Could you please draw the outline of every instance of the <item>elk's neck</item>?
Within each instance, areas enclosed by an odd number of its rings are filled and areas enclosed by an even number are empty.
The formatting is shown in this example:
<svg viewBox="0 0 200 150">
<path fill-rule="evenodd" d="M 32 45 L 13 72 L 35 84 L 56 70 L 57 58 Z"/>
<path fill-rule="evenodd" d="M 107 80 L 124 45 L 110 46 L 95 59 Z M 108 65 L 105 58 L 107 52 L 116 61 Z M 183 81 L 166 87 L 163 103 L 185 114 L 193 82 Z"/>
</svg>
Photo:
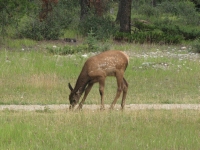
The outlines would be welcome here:
<svg viewBox="0 0 200 150">
<path fill-rule="evenodd" d="M 75 89 L 74 87 L 74 92 L 75 92 L 79 91 L 81 95 L 82 95 L 82 94 L 85 90 L 87 84 L 89 80 L 89 77 L 85 74 L 81 73 L 78 78 L 76 82 Z"/>
</svg>

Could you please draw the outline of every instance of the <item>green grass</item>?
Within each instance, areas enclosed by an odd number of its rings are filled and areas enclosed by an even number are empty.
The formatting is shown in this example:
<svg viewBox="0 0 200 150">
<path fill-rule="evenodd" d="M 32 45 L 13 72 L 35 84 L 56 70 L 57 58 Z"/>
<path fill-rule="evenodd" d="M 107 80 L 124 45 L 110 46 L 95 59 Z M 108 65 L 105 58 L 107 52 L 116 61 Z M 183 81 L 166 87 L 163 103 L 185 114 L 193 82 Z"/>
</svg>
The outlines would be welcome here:
<svg viewBox="0 0 200 150">
<path fill-rule="evenodd" d="M 200 112 L 196 110 L 141 110 L 120 112 L 115 110 L 110 112 L 106 111 L 101 112 L 85 110 L 78 112 L 71 112 L 64 110 L 52 111 L 45 107 L 45 111 L 35 111 L 31 112 L 6 110 L 0 111 L 0 149 L 22 150 L 27 149 L 112 149 L 118 150 L 125 149 L 154 149 L 189 149 L 198 150 L 200 146 L 199 138 L 200 134 L 199 126 L 200 122 L 199 116 Z M 199 103 L 200 98 L 199 95 L 200 89 L 199 80 L 200 78 L 199 73 L 200 69 L 198 56 L 193 54 L 188 55 L 188 51 L 180 51 L 178 46 L 170 46 L 126 44 L 121 44 L 111 43 L 111 49 L 118 49 L 126 51 L 130 57 L 130 62 L 125 74 L 125 77 L 129 83 L 129 88 L 126 104 L 141 103 L 145 104 L 148 103 L 179 103 L 192 104 Z M 69 95 L 68 82 L 74 85 L 84 63 L 86 59 L 79 53 L 75 55 L 62 56 L 49 54 L 45 49 L 47 42 L 37 45 L 27 46 L 25 50 L 21 50 L 20 43 L 18 49 L 5 47 L 0 49 L 0 104 L 67 104 Z M 105 94 L 105 103 L 110 104 L 115 96 L 116 90 L 116 78 L 108 77 L 106 81 Z M 87 104 L 100 104 L 100 98 L 98 88 L 98 84 L 96 84 L 90 93 L 86 101 Z M 118 104 L 122 101 L 118 99 Z"/>
<path fill-rule="evenodd" d="M 77 31 L 73 30 L 66 30 L 65 29 L 63 38 L 75 38 L 75 40 L 78 36 L 79 35 Z M 80 37 L 79 36 L 79 38 L 80 38 Z"/>
<path fill-rule="evenodd" d="M 0 149 L 20 150 L 31 149 L 108 149 L 112 150 L 113 149 L 119 150 L 124 149 L 128 150 L 137 149 L 141 150 L 144 149 L 169 149 L 173 150 L 178 149 L 189 149 L 198 150 L 200 146 L 199 138 L 200 132 L 200 118 L 199 120 L 200 111 L 169 110 L 157 110 L 121 112 L 116 111 L 108 112 L 107 111 L 101 112 L 96 111 L 94 112 L 85 110 L 81 112 L 67 112 L 63 111 L 49 112 L 44 113 L 40 112 L 16 112 L 6 110 L 0 112 Z"/>
<path fill-rule="evenodd" d="M 130 85 L 130 90 L 133 91 L 129 94 L 133 99 L 138 99 L 138 103 L 146 103 L 144 102 L 151 103 L 199 103 L 199 77 L 198 72 L 200 68 L 196 65 L 198 64 L 187 60 L 185 65 L 181 64 L 179 60 L 175 59 L 161 58 L 155 59 L 148 59 L 144 62 L 152 62 L 156 65 L 150 66 L 146 66 L 141 62 L 132 66 L 132 71 L 127 75 Z M 141 61 L 140 59 L 135 61 Z M 165 63 L 167 66 L 166 68 Z"/>
<path fill-rule="evenodd" d="M 200 87 L 199 80 L 200 78 L 199 71 L 200 73 L 199 58 L 195 59 L 194 54 L 187 55 L 188 51 L 180 51 L 180 46 L 171 46 L 147 45 L 119 44 L 111 43 L 111 49 L 118 49 L 127 51 L 130 56 L 130 62 L 125 74 L 125 77 L 129 84 L 129 88 L 126 104 L 137 103 L 199 103 L 200 98 L 199 95 Z M 5 48 L 0 50 L 0 66 L 1 70 L 0 77 L 0 104 L 63 104 L 68 103 L 68 96 L 70 91 L 68 88 L 68 81 L 74 86 L 86 58 L 82 57 L 81 53 L 74 55 L 61 56 L 57 55 L 52 55 L 45 51 L 45 45 L 36 46 L 41 50 L 35 50 L 35 46 L 30 50 L 9 50 Z M 105 103 L 110 104 L 114 98 L 116 91 L 116 78 L 108 77 L 106 81 L 105 94 Z M 87 104 L 100 104 L 100 97 L 98 89 L 98 84 L 96 84 L 90 93 L 86 101 Z M 122 102 L 118 99 L 118 103 Z M 159 53 L 155 55 L 154 53 Z"/>
<path fill-rule="evenodd" d="M 58 56 L 47 55 L 43 53 L 31 51 L 29 52 L 15 52 L 3 51 L 0 56 L 1 62 L 1 86 L 0 95 L 1 99 L 1 103 L 29 104 L 34 103 L 40 104 L 49 103 L 66 103 L 68 95 L 66 95 L 67 89 L 67 84 L 69 79 L 76 75 L 79 71 L 76 66 L 79 62 L 74 60 L 73 62 L 67 61 L 68 58 L 66 57 L 61 58 Z M 74 65 L 73 69 L 68 69 Z M 83 60 L 79 60 L 80 62 Z"/>
<path fill-rule="evenodd" d="M 0 49 L 2 48 L 9 49 L 22 50 L 22 51 L 30 49 L 36 45 L 37 43 L 38 42 L 28 39 L 15 39 L 5 38 L 4 40 L 0 41 L 1 43 Z"/>
</svg>

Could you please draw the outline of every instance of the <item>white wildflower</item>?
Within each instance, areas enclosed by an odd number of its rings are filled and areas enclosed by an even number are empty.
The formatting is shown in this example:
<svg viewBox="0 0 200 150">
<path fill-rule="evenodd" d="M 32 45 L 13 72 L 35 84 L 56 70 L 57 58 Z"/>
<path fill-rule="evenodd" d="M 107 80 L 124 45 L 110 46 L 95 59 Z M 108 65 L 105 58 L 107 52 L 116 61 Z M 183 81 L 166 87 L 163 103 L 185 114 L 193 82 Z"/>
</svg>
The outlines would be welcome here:
<svg viewBox="0 0 200 150">
<path fill-rule="evenodd" d="M 185 50 L 186 48 L 184 45 L 182 48 L 181 46 L 181 50 Z"/>
<path fill-rule="evenodd" d="M 83 55 L 81 56 L 85 58 L 89 55 L 85 54 Z"/>
</svg>

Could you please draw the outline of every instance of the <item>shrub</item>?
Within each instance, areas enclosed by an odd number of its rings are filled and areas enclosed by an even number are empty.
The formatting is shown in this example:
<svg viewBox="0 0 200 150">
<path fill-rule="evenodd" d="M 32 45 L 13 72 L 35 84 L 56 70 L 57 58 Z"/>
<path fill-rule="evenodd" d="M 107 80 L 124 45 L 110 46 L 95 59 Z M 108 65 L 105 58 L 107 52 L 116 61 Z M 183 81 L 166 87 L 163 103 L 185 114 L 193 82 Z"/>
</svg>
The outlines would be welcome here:
<svg viewBox="0 0 200 150">
<path fill-rule="evenodd" d="M 74 46 L 67 45 L 61 48 L 62 47 L 54 47 L 56 48 L 52 47 L 47 47 L 48 52 L 53 53 L 51 54 L 62 55 L 74 54 L 80 52 L 84 52 L 88 50 L 88 46 L 86 45 L 84 45 Z"/>
<path fill-rule="evenodd" d="M 59 24 L 55 21 L 49 18 L 48 17 L 45 21 L 41 22 L 38 20 L 31 20 L 31 19 L 26 22 L 24 27 L 21 28 L 19 34 L 20 37 L 33 39 L 36 40 L 44 40 L 44 39 L 48 40 L 53 39 L 53 40 L 57 39 L 63 34 Z"/>
<path fill-rule="evenodd" d="M 153 30 L 155 31 L 146 31 L 138 32 L 131 34 L 126 34 L 119 32 L 117 32 L 115 36 L 115 40 L 121 40 L 130 42 L 141 43 L 139 44 L 148 43 L 152 43 L 169 44 L 176 44 L 180 43 L 183 39 L 184 38 L 180 35 L 174 35 L 168 34 L 158 30 Z"/>
<path fill-rule="evenodd" d="M 135 19 L 134 26 L 134 32 L 131 34 L 126 34 L 118 32 L 115 35 L 115 39 L 118 40 L 122 40 L 131 42 L 142 43 L 146 43 L 144 42 L 151 43 L 159 43 L 172 44 L 176 44 L 180 43 L 184 40 L 193 40 L 200 37 L 200 31 L 198 30 L 198 26 L 197 28 L 193 27 L 173 25 L 166 23 L 168 24 L 165 24 L 161 22 L 157 22 L 154 24 L 153 24 L 149 22 L 148 21 Z"/>
<path fill-rule="evenodd" d="M 156 27 L 152 24 L 151 24 L 144 20 L 136 20 L 134 23 L 134 27 L 138 29 L 138 30 L 147 31 L 156 29 Z M 145 22 L 147 23 L 144 23 Z"/>
<path fill-rule="evenodd" d="M 192 49 L 192 51 L 196 53 L 200 53 L 200 38 L 199 38 L 195 40 L 191 43 Z"/>
<path fill-rule="evenodd" d="M 133 33 L 131 34 L 124 33 L 118 32 L 115 35 L 115 39 L 118 40 L 122 40 L 130 42 L 141 43 L 155 43 L 172 44 L 176 44 L 181 42 L 184 38 L 184 32 L 177 26 L 165 25 L 159 26 L 161 25 L 154 25 L 150 23 L 146 23 L 139 21 L 136 20 L 134 24 L 135 29 Z"/>
<path fill-rule="evenodd" d="M 166 33 L 173 35 L 179 35 L 183 36 L 184 40 L 193 40 L 199 37 L 200 37 L 200 31 L 194 28 L 188 27 L 180 27 L 176 25 L 161 25 L 159 26 L 160 30 L 161 30 Z"/>
<path fill-rule="evenodd" d="M 85 52 L 92 52 L 103 51 L 108 50 L 109 46 L 110 45 L 100 45 L 102 46 L 95 45 L 95 49 L 90 49 L 88 45 L 86 44 L 82 44 L 80 45 L 75 46 L 73 45 L 74 46 L 67 45 L 63 47 L 55 47 L 57 48 L 51 47 L 47 47 L 48 52 L 56 55 L 64 55 L 73 54 Z"/>
<path fill-rule="evenodd" d="M 97 51 L 98 47 L 97 44 L 98 42 L 92 29 L 89 31 L 89 32 L 87 37 L 85 41 L 85 44 L 89 45 L 88 46 L 89 51 Z"/>
<path fill-rule="evenodd" d="M 47 48 L 49 52 L 54 54 L 61 55 L 74 54 L 80 52 L 91 52 L 104 51 L 109 49 L 109 45 L 100 43 L 99 45 L 99 43 L 94 35 L 92 28 L 88 34 L 88 36 L 83 44 L 75 46 L 73 46 L 67 45 L 62 48 L 56 47 L 57 48 L 51 47 L 49 47 Z"/>
<path fill-rule="evenodd" d="M 150 6 L 152 5 L 145 4 L 141 6 L 140 7 L 140 8 L 138 12 L 140 13 L 138 14 L 142 14 L 149 17 L 153 16 L 157 16 L 158 14 L 157 8 L 155 7 Z"/>
<path fill-rule="evenodd" d="M 97 39 L 104 40 L 105 40 L 111 37 L 117 30 L 117 28 L 112 18 L 108 16 L 102 17 L 98 17 L 95 15 L 88 15 L 84 20 L 80 22 L 79 26 L 79 30 L 82 35 L 87 36 L 88 32 L 92 29 L 94 34 L 95 35 Z"/>
<path fill-rule="evenodd" d="M 177 2 L 169 1 L 163 1 L 158 7 L 160 13 L 165 13 L 173 15 L 179 17 L 179 20 L 183 22 L 182 23 L 190 25 L 199 25 L 200 23 L 200 17 L 197 11 L 196 10 L 194 3 L 189 1 L 181 1 Z"/>
<path fill-rule="evenodd" d="M 172 2 L 168 1 L 166 1 L 162 2 L 159 6 L 159 10 L 163 13 L 166 13 L 176 15 L 178 15 L 178 11 L 177 2 L 173 2 L 172 0 Z"/>
<path fill-rule="evenodd" d="M 78 7 L 78 2 L 72 1 L 73 0 L 68 1 L 60 0 L 58 4 L 55 6 L 53 8 L 52 12 L 49 12 L 46 18 L 41 22 L 39 20 L 38 15 L 40 10 L 37 9 L 41 7 L 40 5 L 42 5 L 39 3 L 37 8 L 31 15 L 27 16 L 25 15 L 22 20 L 19 26 L 19 31 L 18 35 L 21 37 L 30 38 L 30 39 L 39 40 L 51 40 L 51 39 L 55 40 L 57 39 L 64 34 L 63 31 L 63 30 L 68 28 L 69 27 L 71 22 L 77 18 L 74 17 L 77 10 L 76 11 L 76 7 Z"/>
</svg>

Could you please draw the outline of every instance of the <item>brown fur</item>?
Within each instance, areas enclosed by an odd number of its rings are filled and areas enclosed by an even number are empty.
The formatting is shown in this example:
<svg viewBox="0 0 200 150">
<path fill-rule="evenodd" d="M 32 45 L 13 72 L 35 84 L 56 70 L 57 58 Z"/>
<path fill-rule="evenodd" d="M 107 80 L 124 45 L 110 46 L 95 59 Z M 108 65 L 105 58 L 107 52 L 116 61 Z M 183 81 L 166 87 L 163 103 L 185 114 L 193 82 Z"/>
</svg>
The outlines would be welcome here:
<svg viewBox="0 0 200 150">
<path fill-rule="evenodd" d="M 128 55 L 121 51 L 113 50 L 108 50 L 110 51 L 103 52 L 95 56 L 91 57 L 86 61 L 78 78 L 74 90 L 72 87 L 70 83 L 69 82 L 69 87 L 71 91 L 70 95 L 69 96 L 69 100 L 71 105 L 70 108 L 74 108 L 74 106 L 78 103 L 81 96 L 84 91 L 85 91 L 84 96 L 82 100 L 79 105 L 80 110 L 81 109 L 84 102 L 94 83 L 98 82 L 99 84 L 99 90 L 101 97 L 101 109 L 104 109 L 104 94 L 105 78 L 108 76 L 115 76 L 117 80 L 117 86 L 118 86 L 116 95 L 111 105 L 111 109 L 113 108 L 116 103 L 117 99 L 119 98 L 122 91 L 123 91 L 122 101 L 121 106 L 123 110 L 125 104 L 125 100 L 128 88 L 128 84 L 124 78 L 124 73 L 128 65 L 129 58 Z"/>
</svg>

